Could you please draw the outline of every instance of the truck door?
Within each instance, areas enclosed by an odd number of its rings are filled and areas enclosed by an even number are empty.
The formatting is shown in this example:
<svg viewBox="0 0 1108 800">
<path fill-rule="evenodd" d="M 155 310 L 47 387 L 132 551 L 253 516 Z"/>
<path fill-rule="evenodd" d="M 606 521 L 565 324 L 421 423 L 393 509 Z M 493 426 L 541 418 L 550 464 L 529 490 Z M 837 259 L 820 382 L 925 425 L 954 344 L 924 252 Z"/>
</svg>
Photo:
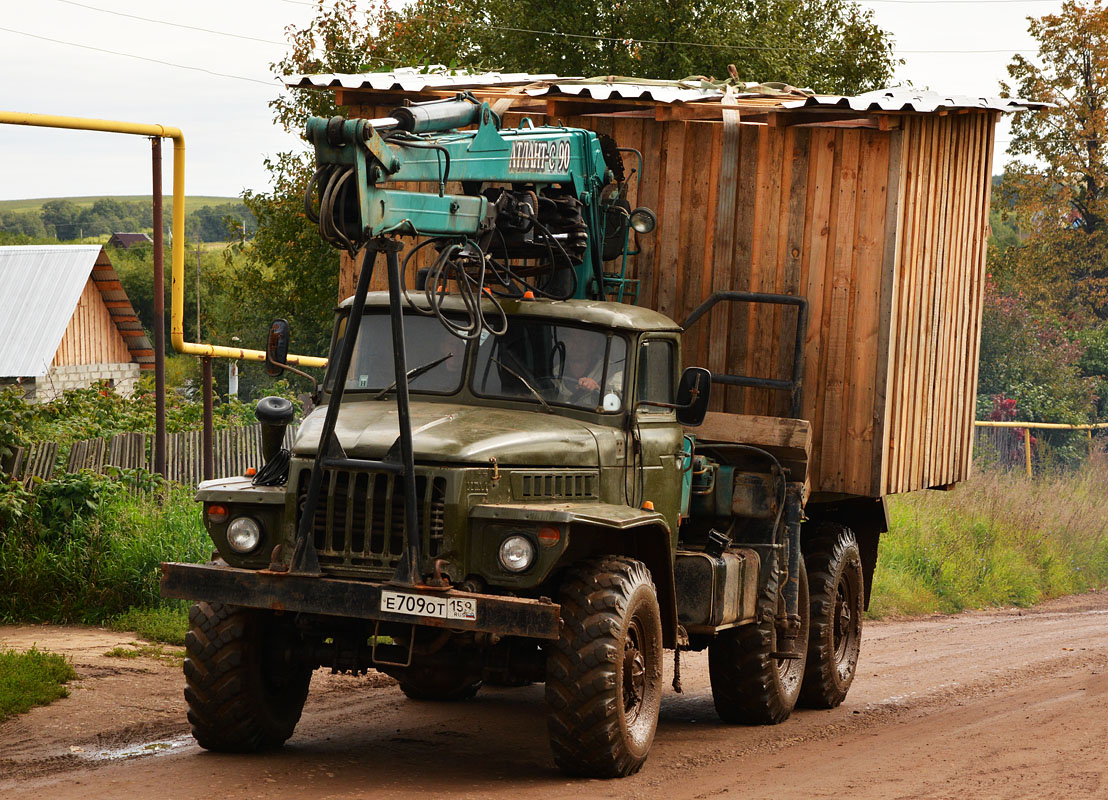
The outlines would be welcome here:
<svg viewBox="0 0 1108 800">
<path fill-rule="evenodd" d="M 677 530 L 680 501 L 680 452 L 682 447 L 683 431 L 673 409 L 643 404 L 642 401 L 673 404 L 675 400 L 677 377 L 677 348 L 672 336 L 642 336 L 638 349 L 636 376 L 633 434 L 637 440 L 639 453 L 636 459 L 634 496 L 636 504 L 650 503 L 667 518 L 674 536 Z"/>
</svg>

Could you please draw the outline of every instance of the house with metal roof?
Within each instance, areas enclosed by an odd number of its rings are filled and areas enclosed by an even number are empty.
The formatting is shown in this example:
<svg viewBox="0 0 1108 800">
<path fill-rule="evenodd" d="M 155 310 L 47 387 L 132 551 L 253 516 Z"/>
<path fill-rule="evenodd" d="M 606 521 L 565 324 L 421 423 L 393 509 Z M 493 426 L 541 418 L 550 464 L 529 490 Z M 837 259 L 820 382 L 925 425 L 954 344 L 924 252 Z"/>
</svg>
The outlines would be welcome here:
<svg viewBox="0 0 1108 800">
<path fill-rule="evenodd" d="M 115 247 L 121 249 L 129 249 L 135 246 L 152 244 L 152 239 L 147 233 L 121 232 L 114 232 L 107 242 L 108 246 Z"/>
<path fill-rule="evenodd" d="M 153 349 L 104 249 L 96 245 L 0 246 L 0 384 L 21 384 L 28 396 L 43 401 L 55 398 L 68 389 L 87 387 L 100 380 L 110 381 L 121 394 L 131 394 L 142 369 L 154 369 Z"/>
</svg>

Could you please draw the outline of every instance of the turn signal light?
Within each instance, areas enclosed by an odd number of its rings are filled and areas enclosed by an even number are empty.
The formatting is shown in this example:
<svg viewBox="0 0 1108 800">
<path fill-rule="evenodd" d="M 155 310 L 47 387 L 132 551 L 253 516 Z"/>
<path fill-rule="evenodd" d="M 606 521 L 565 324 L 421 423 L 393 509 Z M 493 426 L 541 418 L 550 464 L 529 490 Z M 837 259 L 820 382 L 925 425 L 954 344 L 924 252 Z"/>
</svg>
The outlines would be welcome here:
<svg viewBox="0 0 1108 800">
<path fill-rule="evenodd" d="M 207 507 L 207 516 L 209 521 L 214 524 L 221 524 L 227 520 L 229 515 L 228 509 L 225 506 L 217 504 L 212 504 Z"/>
<path fill-rule="evenodd" d="M 560 530 L 554 527 L 543 527 L 538 531 L 537 536 L 539 542 L 542 546 L 551 547 L 559 543 L 561 536 Z"/>
</svg>

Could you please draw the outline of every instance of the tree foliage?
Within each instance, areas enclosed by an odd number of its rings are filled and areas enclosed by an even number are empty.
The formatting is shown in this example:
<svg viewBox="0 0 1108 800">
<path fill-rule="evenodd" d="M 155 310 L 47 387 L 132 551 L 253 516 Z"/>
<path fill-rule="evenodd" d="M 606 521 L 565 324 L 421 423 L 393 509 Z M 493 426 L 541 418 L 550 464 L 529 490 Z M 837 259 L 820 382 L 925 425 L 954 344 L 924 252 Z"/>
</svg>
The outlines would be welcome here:
<svg viewBox="0 0 1108 800">
<path fill-rule="evenodd" d="M 1083 422 L 1100 415 L 1108 388 L 1108 337 L 1104 334 L 1108 311 L 1108 169 L 1102 151 L 1108 144 L 1108 11 L 1099 0 L 1065 0 L 1059 13 L 1029 19 L 1029 30 L 1039 43 L 1037 58 L 1017 55 L 1008 67 L 1011 82 L 1002 84 L 1002 93 L 1055 104 L 1055 108 L 1020 113 L 1013 117 L 1010 153 L 1019 158 L 1009 163 L 994 196 L 994 210 L 1005 231 L 1004 242 L 994 239 L 989 252 L 991 279 L 986 296 L 979 388 L 981 398 L 999 394 L 1018 400 L 1019 418 L 1055 422 Z"/>
<path fill-rule="evenodd" d="M 1007 69 L 1014 85 L 1001 84 L 1005 95 L 1014 91 L 1022 97 L 1055 103 L 1058 107 L 1050 111 L 1015 115 L 1010 153 L 1034 158 L 1037 163 L 1009 165 L 1010 180 L 1024 202 L 1045 215 L 1044 224 L 1062 221 L 1092 234 L 1104 223 L 1108 184 L 1104 150 L 1108 137 L 1108 11 L 1099 0 L 1064 0 L 1060 13 L 1030 19 L 1029 31 L 1039 42 L 1038 59 L 1017 55 Z"/>
<path fill-rule="evenodd" d="M 552 73 L 588 77 L 602 74 L 673 80 L 693 76 L 728 77 L 727 64 L 735 64 L 741 80 L 758 82 L 779 81 L 828 93 L 855 93 L 886 86 L 896 66 L 890 35 L 873 23 L 872 12 L 848 0 L 741 0 L 737 2 L 670 0 L 418 0 L 401 11 L 380 13 L 380 40 L 388 44 L 381 54 L 408 63 L 432 63 L 534 73 Z"/>
</svg>

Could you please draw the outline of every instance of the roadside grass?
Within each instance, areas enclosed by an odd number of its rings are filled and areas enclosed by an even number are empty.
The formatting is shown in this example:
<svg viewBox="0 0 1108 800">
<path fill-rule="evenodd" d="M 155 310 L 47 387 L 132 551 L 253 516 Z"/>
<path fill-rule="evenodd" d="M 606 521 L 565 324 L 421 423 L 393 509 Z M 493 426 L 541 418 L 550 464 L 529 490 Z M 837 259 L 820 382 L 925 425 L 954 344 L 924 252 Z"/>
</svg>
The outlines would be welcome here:
<svg viewBox="0 0 1108 800">
<path fill-rule="evenodd" d="M 976 471 L 970 479 L 949 492 L 923 491 L 889 498 L 890 532 L 882 534 L 869 617 L 954 612 L 970 608 L 1031 605 L 1054 597 L 1088 591 L 1108 585 L 1108 471 L 1108 457 L 1096 453 L 1080 469 L 1027 479 L 1022 473 L 990 469 Z"/>
<path fill-rule="evenodd" d="M 57 699 L 68 696 L 68 691 L 63 684 L 78 677 L 70 662 L 61 655 L 39 650 L 33 646 L 29 651 L 0 650 L 0 721 L 24 712 L 35 706 L 45 705 Z"/>
<path fill-rule="evenodd" d="M 133 607 L 109 619 L 107 624 L 112 630 L 122 632 L 133 632 L 146 640 L 179 646 L 183 646 L 186 633 L 188 629 L 188 603 L 184 601 L 164 601 L 161 605 L 149 607 Z"/>
<path fill-rule="evenodd" d="M 130 615 L 126 626 L 142 627 L 141 635 L 155 634 L 178 640 L 174 618 L 182 614 L 180 604 L 164 605 L 159 592 L 160 562 L 169 560 L 199 562 L 208 560 L 211 548 L 190 489 L 171 484 L 158 492 L 134 494 L 119 490 L 99 495 L 93 512 L 79 505 L 69 518 L 56 519 L 46 524 L 34 514 L 0 534 L 0 621 L 40 621 L 103 624 L 136 607 L 150 611 Z"/>
<path fill-rule="evenodd" d="M 168 650 L 161 644 L 155 644 L 140 642 L 132 642 L 127 646 L 117 646 L 103 654 L 108 657 L 128 659 L 149 658 L 179 666 L 183 663 L 185 656 L 184 650 Z"/>
</svg>

